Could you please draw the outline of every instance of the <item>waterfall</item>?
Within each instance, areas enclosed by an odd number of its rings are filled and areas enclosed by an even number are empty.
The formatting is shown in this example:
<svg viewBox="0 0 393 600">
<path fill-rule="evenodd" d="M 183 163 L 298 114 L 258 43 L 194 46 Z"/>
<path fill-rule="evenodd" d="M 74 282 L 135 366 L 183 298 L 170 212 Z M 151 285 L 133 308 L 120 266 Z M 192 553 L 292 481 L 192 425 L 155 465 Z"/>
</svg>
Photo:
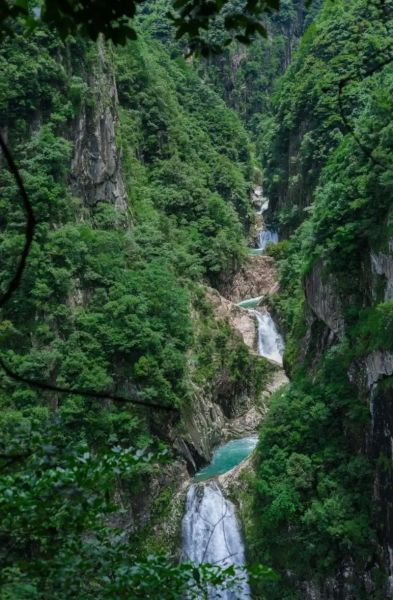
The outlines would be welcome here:
<svg viewBox="0 0 393 600">
<path fill-rule="evenodd" d="M 245 562 L 244 548 L 239 525 L 235 513 L 235 506 L 224 497 L 217 483 L 212 481 L 203 484 L 194 484 L 190 486 L 187 496 L 186 512 L 182 522 L 183 556 L 184 560 L 189 560 L 196 564 L 208 563 L 226 567 L 233 565 L 240 567 L 244 566 Z M 225 589 L 215 586 L 210 589 L 208 594 L 209 600 L 247 600 L 251 599 L 249 585 L 244 575 L 243 580 L 233 589 Z M 244 574 L 240 568 L 238 572 L 240 577 Z"/>
<path fill-rule="evenodd" d="M 259 354 L 280 364 L 282 364 L 282 359 L 284 348 L 284 344 L 282 336 L 280 335 L 274 322 L 270 315 L 267 311 L 263 313 L 255 310 L 249 311 L 256 317 L 258 325 L 258 350 Z"/>
<path fill-rule="evenodd" d="M 264 231 L 260 231 L 259 235 L 258 246 L 260 249 L 265 250 L 268 244 L 274 244 L 278 242 L 278 234 L 276 231 L 270 230 L 262 230 Z"/>
</svg>

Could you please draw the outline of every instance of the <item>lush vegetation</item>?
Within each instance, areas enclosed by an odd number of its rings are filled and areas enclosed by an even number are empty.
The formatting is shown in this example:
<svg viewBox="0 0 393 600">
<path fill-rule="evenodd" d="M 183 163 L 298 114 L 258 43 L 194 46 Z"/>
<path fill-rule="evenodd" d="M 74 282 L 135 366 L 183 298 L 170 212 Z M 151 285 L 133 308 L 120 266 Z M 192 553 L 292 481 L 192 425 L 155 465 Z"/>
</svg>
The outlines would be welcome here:
<svg viewBox="0 0 393 600">
<path fill-rule="evenodd" d="M 369 401 L 362 360 L 374 351 L 391 351 L 392 332 L 391 302 L 384 275 L 372 266 L 371 255 L 390 255 L 392 188 L 392 70 L 385 52 L 390 12 L 381 14 L 378 7 L 360 0 L 350 4 L 328 2 L 304 36 L 293 63 L 279 84 L 273 107 L 275 113 L 265 147 L 266 179 L 276 221 L 291 237 L 270 250 L 279 262 L 282 293 L 271 302 L 288 333 L 285 361 L 293 380 L 288 388 L 276 394 L 260 437 L 254 504 L 255 530 L 252 536 L 251 553 L 282 573 L 281 580 L 263 587 L 266 598 L 303 598 L 302 582 L 314 582 L 326 595 L 329 579 L 342 586 L 342 570 L 347 568 L 346 582 L 355 598 L 385 598 L 386 571 L 378 553 L 384 523 L 383 510 L 372 496 L 376 476 L 390 482 L 391 470 L 382 432 L 371 429 Z M 327 304 L 324 309 L 311 284 L 316 273 Z M 339 319 L 335 330 L 326 312 Z M 349 78 L 342 88 L 340 109 L 339 82 Z M 389 390 L 389 377 L 381 386 Z M 364 582 L 369 576 L 371 588 Z"/>
<path fill-rule="evenodd" d="M 141 32 L 138 41 L 116 50 L 101 42 L 96 44 L 70 37 L 65 44 L 47 29 L 37 29 L 29 36 L 19 29 L 1 48 L 0 124 L 17 161 L 38 222 L 35 238 L 21 285 L 3 310 L 1 328 L 2 359 L 21 376 L 59 386 L 111 393 L 173 408 L 169 413 L 139 408 L 128 402 L 113 402 L 37 389 L 1 374 L 0 597 L 5 600 L 28 598 L 124 598 L 135 597 L 178 598 L 194 578 L 196 598 L 203 597 L 206 579 L 220 581 L 223 576 L 216 567 L 177 566 L 165 553 L 171 548 L 156 541 L 154 557 L 138 535 L 138 498 L 148 490 L 152 479 L 159 479 L 172 457 L 168 447 L 184 411 L 190 411 L 191 388 L 214 385 L 222 370 L 238 386 L 243 371 L 247 370 L 249 394 L 258 392 L 267 370 L 256 361 L 227 327 L 218 328 L 204 297 L 202 282 L 218 284 L 241 264 L 246 255 L 244 238 L 252 215 L 249 198 L 252 163 L 249 140 L 236 115 L 200 80 L 182 58 L 170 59 L 164 48 Z M 106 197 L 100 202 L 86 202 L 84 177 L 72 178 L 75 138 L 82 123 L 95 123 L 95 110 L 117 111 L 116 143 L 121 153 L 121 173 L 129 196 L 126 210 Z M 5 291 L 23 244 L 24 215 L 13 176 L 3 168 L 1 175 L 1 288 Z M 166 490 L 158 487 L 151 511 L 165 504 Z M 114 106 L 110 90 L 112 77 L 116 76 L 119 106 Z"/>
<path fill-rule="evenodd" d="M 139 12 L 149 8 L 149 4 L 143 0 L 118 0 L 114 6 L 110 6 L 103 0 L 44 0 L 37 2 L 26 0 L 0 0 L 0 35 L 12 32 L 15 19 L 24 24 L 25 30 L 33 30 L 42 24 L 54 27 L 63 38 L 70 34 L 82 34 L 96 40 L 101 33 L 116 43 L 125 44 L 128 39 L 136 40 L 138 30 L 134 23 Z M 179 0 L 166 3 L 166 16 L 169 20 L 177 38 L 185 37 L 192 50 L 197 50 L 206 55 L 220 50 L 236 39 L 248 44 L 258 34 L 266 36 L 266 28 L 261 22 L 261 17 L 279 9 L 281 4 L 275 0 L 236 2 L 232 0 L 217 1 L 197 0 Z M 222 22 L 223 35 L 219 44 L 211 42 L 206 34 L 217 19 Z"/>
<path fill-rule="evenodd" d="M 247 480 L 247 531 L 249 557 L 274 568 L 279 576 L 255 585 L 255 594 L 270 600 L 300 600 L 310 584 L 326 592 L 331 582 L 350 587 L 356 600 L 385 598 L 386 576 L 381 548 L 389 524 L 383 504 L 391 493 L 390 437 L 380 414 L 391 405 L 392 377 L 387 377 L 373 389 L 377 411 L 371 428 L 364 361 L 370 353 L 392 352 L 393 309 L 383 261 L 391 260 L 393 157 L 392 112 L 393 73 L 390 61 L 391 6 L 359 0 L 316 3 L 308 16 L 300 3 L 288 1 L 266 24 L 274 37 L 245 48 L 235 44 L 219 58 L 184 60 L 166 15 L 168 3 L 162 0 L 143 6 L 134 24 L 139 38 L 116 49 L 100 40 L 97 44 L 78 37 L 78 28 L 93 37 L 102 30 L 119 41 L 134 36 L 129 24 L 103 12 L 98 20 L 74 14 L 74 2 L 42 7 L 44 21 L 63 21 L 66 41 L 36 22 L 31 34 L 15 23 L 0 52 L 0 129 L 17 160 L 37 219 L 36 234 L 21 285 L 2 311 L 0 331 L 1 358 L 22 377 L 80 390 L 109 392 L 171 409 L 161 412 L 128 403 L 39 389 L 1 373 L 0 506 L 0 600 L 77 598 L 139 598 L 180 598 L 192 580 L 194 598 L 204 597 L 207 581 L 234 575 L 209 566 L 178 565 L 171 554 L 177 542 L 155 534 L 159 517 L 169 514 L 173 490 L 165 478 L 174 462 L 170 443 L 182 436 L 194 393 L 211 393 L 230 416 L 240 395 L 258 396 L 268 375 L 267 364 L 254 358 L 225 322 L 218 323 L 204 291 L 204 284 L 221 287 L 246 258 L 245 237 L 253 218 L 249 197 L 256 166 L 246 124 L 263 164 L 263 183 L 270 200 L 269 219 L 277 225 L 284 240 L 268 249 L 279 265 L 281 293 L 269 301 L 286 334 L 285 364 L 292 383 L 275 394 L 260 436 L 255 477 Z M 22 247 L 25 218 L 14 178 L 5 168 L 1 171 L 0 289 L 6 290 Z M 193 7 L 198 25 L 183 28 L 201 48 L 221 46 L 242 12 L 236 3 L 211 4 L 212 13 L 203 13 L 205 3 L 177 3 L 184 19 Z M 96 130 L 101 131 L 109 155 L 116 144 L 114 173 L 103 178 L 124 182 L 128 202 L 115 202 L 113 196 L 95 198 Z M 78 138 L 83 130 L 92 154 L 77 171 Z M 315 274 L 333 321 L 315 304 Z M 19 2 L 0 19 L 24 13 L 29 3 Z M 240 22 L 249 36 L 257 30 L 247 15 Z M 213 15 L 214 24 L 207 35 L 198 35 Z M 139 499 L 157 483 L 142 510 Z M 373 502 L 373 485 L 380 484 L 380 502 Z M 105 138 L 113 119 L 116 139 Z M 292 49 L 311 20 L 295 54 Z"/>
</svg>

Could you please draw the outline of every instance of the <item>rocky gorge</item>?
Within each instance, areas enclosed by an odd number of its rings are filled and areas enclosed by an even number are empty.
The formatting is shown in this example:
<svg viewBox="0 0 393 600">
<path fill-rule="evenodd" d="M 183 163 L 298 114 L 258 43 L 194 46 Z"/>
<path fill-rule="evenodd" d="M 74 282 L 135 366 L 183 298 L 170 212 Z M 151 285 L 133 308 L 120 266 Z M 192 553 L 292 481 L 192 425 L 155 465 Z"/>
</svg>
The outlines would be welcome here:
<svg viewBox="0 0 393 600">
<path fill-rule="evenodd" d="M 34 217 L 33 238 L 21 279 L 2 309 L 0 391 L 0 600 L 38 600 L 82 598 L 86 600 L 213 598 L 268 600 L 386 600 L 393 596 L 392 472 L 393 456 L 392 381 L 393 374 L 392 71 L 388 42 L 393 24 L 391 3 L 313 2 L 308 12 L 301 1 L 292 0 L 266 16 L 267 40 L 257 38 L 245 47 L 235 40 L 218 55 L 190 57 L 171 31 L 165 2 L 148 2 L 136 19 L 135 37 L 120 45 L 74 32 L 66 37 L 40 21 L 27 35 L 19 21 L 11 26 L 0 49 L 0 134 L 15 160 Z M 3 150 L 1 158 L 0 288 L 5 293 L 20 258 L 27 218 L 15 174 Z M 232 577 L 243 576 L 237 588 L 227 588 L 220 566 Z M 214 23 L 212 39 L 221 39 L 220 23 Z"/>
</svg>

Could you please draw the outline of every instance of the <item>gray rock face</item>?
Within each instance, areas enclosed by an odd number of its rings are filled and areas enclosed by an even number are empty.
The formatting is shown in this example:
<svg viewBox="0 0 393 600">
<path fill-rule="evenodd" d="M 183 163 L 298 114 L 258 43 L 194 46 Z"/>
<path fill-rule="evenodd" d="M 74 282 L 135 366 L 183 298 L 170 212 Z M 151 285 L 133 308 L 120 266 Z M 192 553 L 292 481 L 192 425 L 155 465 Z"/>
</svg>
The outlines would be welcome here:
<svg viewBox="0 0 393 600">
<path fill-rule="evenodd" d="M 370 410 L 371 420 L 365 436 L 363 448 L 358 451 L 365 451 L 375 465 L 373 488 L 373 506 L 377 515 L 380 537 L 376 551 L 375 564 L 361 568 L 349 559 L 348 564 L 343 564 L 335 576 L 321 583 L 311 581 L 298 583 L 302 596 L 306 600 L 357 600 L 353 584 L 356 579 L 371 598 L 376 591 L 370 575 L 373 566 L 386 570 L 386 588 L 381 598 L 393 598 L 393 514 L 392 491 L 393 485 L 392 470 L 385 467 L 393 458 L 393 394 L 388 378 L 393 376 L 393 351 L 375 350 L 353 361 L 348 371 L 348 377 L 360 402 L 367 402 Z M 307 331 L 304 341 L 305 354 L 315 357 L 317 363 L 331 345 L 335 344 L 344 336 L 345 330 L 344 314 L 347 307 L 351 305 L 351 299 L 339 295 L 334 275 L 325 275 L 323 265 L 320 261 L 313 268 L 304 283 L 306 299 Z M 364 256 L 362 271 L 363 280 L 361 292 L 365 306 L 393 299 L 393 240 L 389 241 L 388 247 L 381 251 L 372 251 Z"/>
<path fill-rule="evenodd" d="M 355 570 L 353 564 L 349 562 L 348 564 L 344 565 L 336 577 L 328 579 L 320 585 L 313 582 L 305 582 L 300 586 L 304 600 L 358 600 L 358 593 L 353 591 L 353 581 L 359 577 Z M 371 599 L 374 588 L 369 576 L 367 573 L 362 573 L 361 578 L 364 589 Z"/>
<path fill-rule="evenodd" d="M 371 263 L 372 273 L 384 277 L 386 281 L 385 284 L 384 299 L 385 301 L 393 299 L 393 240 L 390 240 L 388 246 L 391 253 L 389 254 L 378 252 L 371 251 L 370 257 Z"/>
<path fill-rule="evenodd" d="M 389 376 L 393 374 L 393 353 L 389 352 L 375 351 L 368 355 L 365 359 L 365 363 L 367 378 L 367 384 L 370 391 L 374 385 L 382 376 Z"/>
<path fill-rule="evenodd" d="M 393 598 L 393 512 L 392 494 L 393 482 L 392 470 L 381 465 L 381 459 L 391 463 L 393 459 L 393 391 L 390 385 L 384 385 L 387 378 L 393 376 L 393 352 L 383 351 L 374 351 L 364 358 L 366 386 L 367 384 L 371 418 L 371 429 L 369 445 L 369 451 L 371 455 L 377 462 L 377 467 L 374 479 L 374 494 L 375 504 L 379 512 L 379 519 L 383 533 L 383 552 L 388 578 L 386 597 Z M 393 299 L 393 239 L 389 239 L 385 252 L 371 251 L 370 258 L 373 283 L 372 293 L 374 301 L 388 301 Z"/>
<path fill-rule="evenodd" d="M 305 278 L 305 294 L 309 306 L 318 318 L 326 324 L 331 331 L 339 337 L 343 336 L 344 328 L 344 321 L 342 305 L 334 284 L 334 278 L 330 275 L 325 275 L 323 271 L 323 264 L 319 262 L 313 266 L 311 273 Z"/>
<path fill-rule="evenodd" d="M 127 208 L 127 197 L 121 171 L 121 154 L 116 143 L 116 127 L 118 119 L 117 111 L 118 101 L 116 84 L 113 68 L 106 54 L 108 50 L 101 39 L 98 43 L 98 59 L 93 73 L 88 76 L 89 93 L 92 97 L 92 101 L 84 105 L 77 120 L 74 136 L 75 142 L 75 149 L 71 169 L 71 185 L 76 194 L 82 197 L 86 206 L 91 208 L 100 202 L 107 202 L 113 204 L 120 213 L 125 213 Z"/>
</svg>

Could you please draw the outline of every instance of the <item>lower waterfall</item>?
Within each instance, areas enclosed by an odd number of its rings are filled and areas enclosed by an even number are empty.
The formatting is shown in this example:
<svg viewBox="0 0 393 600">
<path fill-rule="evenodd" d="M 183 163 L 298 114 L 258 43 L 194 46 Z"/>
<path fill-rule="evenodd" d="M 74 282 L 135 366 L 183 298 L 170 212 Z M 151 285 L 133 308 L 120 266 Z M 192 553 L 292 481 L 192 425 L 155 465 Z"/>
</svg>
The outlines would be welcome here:
<svg viewBox="0 0 393 600">
<path fill-rule="evenodd" d="M 220 587 L 212 587 L 208 593 L 209 600 L 247 600 L 251 598 L 248 582 L 241 568 L 245 565 L 245 553 L 240 528 L 236 517 L 234 505 L 224 497 L 218 484 L 214 481 L 190 485 L 187 496 L 186 512 L 182 522 L 183 556 L 184 560 L 189 560 L 196 564 L 208 563 L 224 567 L 234 565 L 239 567 L 238 575 L 244 579 L 233 589 L 224 589 Z"/>
</svg>

